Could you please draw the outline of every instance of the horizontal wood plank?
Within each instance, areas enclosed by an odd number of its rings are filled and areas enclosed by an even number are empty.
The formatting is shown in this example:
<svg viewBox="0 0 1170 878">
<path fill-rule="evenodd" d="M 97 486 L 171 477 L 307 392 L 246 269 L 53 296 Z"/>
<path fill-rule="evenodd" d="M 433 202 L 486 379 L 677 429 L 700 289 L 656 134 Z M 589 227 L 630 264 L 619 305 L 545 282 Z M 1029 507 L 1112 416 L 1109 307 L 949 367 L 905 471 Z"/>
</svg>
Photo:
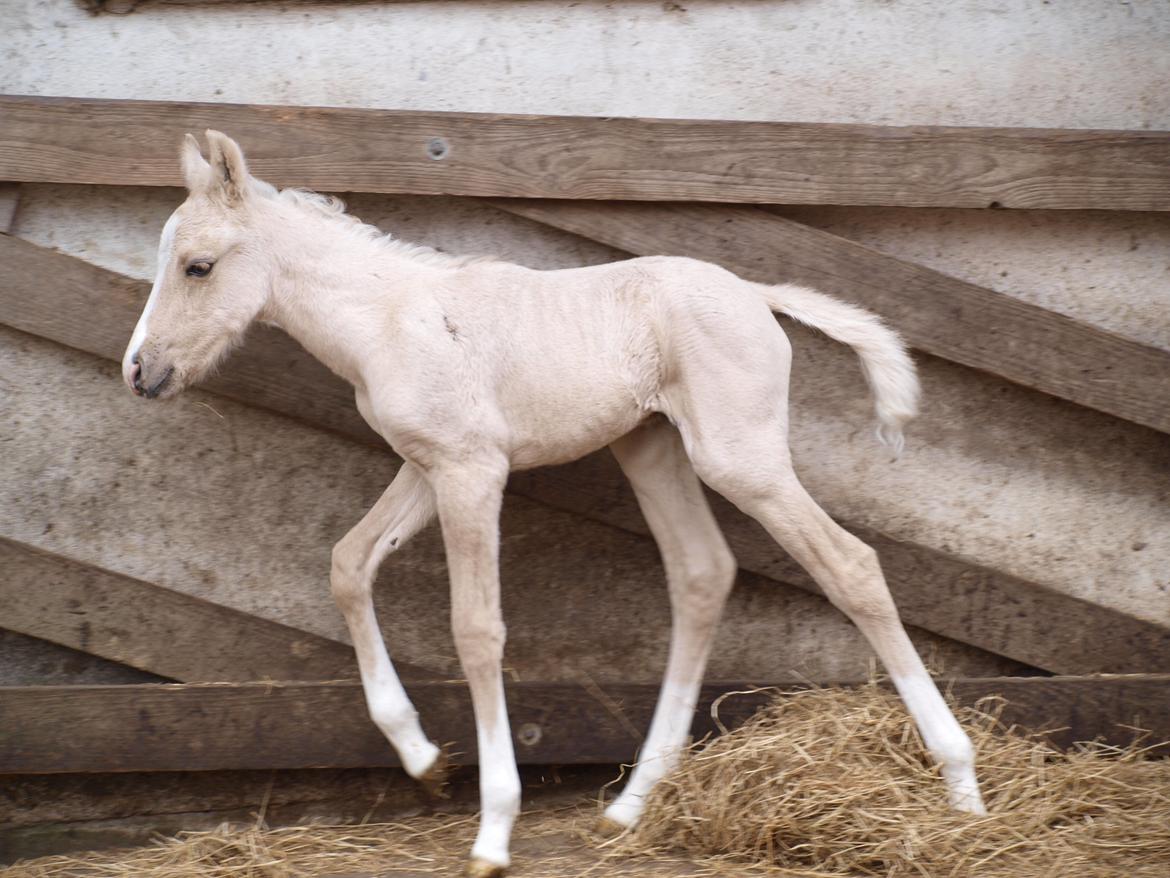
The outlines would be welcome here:
<svg viewBox="0 0 1170 878">
<path fill-rule="evenodd" d="M 49 641 L 179 681 L 188 682 L 357 679 L 358 671 L 351 646 L 133 578 L 87 565 L 0 537 L 0 627 Z M 399 660 L 395 666 L 404 679 L 434 679 L 440 675 Z"/>
<path fill-rule="evenodd" d="M 913 127 L 796 123 L 517 115 L 9 96 L 0 98 L 0 180 L 154 186 L 180 184 L 176 150 L 183 134 L 216 127 L 241 141 L 255 173 L 273 183 L 323 190 L 547 198 L 924 206 L 1170 210 L 1170 132 L 1081 130 Z"/>
<path fill-rule="evenodd" d="M 750 280 L 765 283 L 793 283 L 811 286 L 878 313 L 920 350 L 1160 431 L 1170 432 L 1170 350 L 1152 347 L 1020 300 L 895 257 L 759 209 L 704 205 L 666 205 L 525 200 L 497 200 L 490 202 L 511 213 L 578 234 L 637 255 L 685 255 L 719 264 Z"/>
<path fill-rule="evenodd" d="M 387 766 L 396 765 L 396 756 L 367 715 L 360 684 L 347 682 L 311 683 L 0 687 L 0 774 Z M 1050 737 L 1058 746 L 1099 737 L 1120 745 L 1134 740 L 1133 726 L 1151 731 L 1151 743 L 1170 741 L 1170 675 L 1103 678 L 1000 678 L 959 680 L 947 685 L 958 702 L 970 704 L 991 695 L 1006 698 L 1005 721 L 1038 730 L 1053 730 Z M 648 726 L 658 689 L 649 685 L 604 686 L 602 692 L 572 684 L 513 683 L 506 689 L 518 761 L 524 764 L 596 764 L 628 762 L 636 756 L 641 731 Z M 439 740 L 449 742 L 455 763 L 472 765 L 476 759 L 474 725 L 466 686 L 456 683 L 423 683 L 409 688 L 424 725 Z M 729 697 L 720 707 L 720 719 L 730 727 L 740 724 L 774 695 L 770 690 Z M 756 688 L 746 684 L 705 686 L 693 729 L 696 736 L 715 731 L 709 712 L 712 701 L 727 692 Z"/>
<path fill-rule="evenodd" d="M 1170 630 L 1028 581 L 957 559 L 927 546 L 899 541 L 845 521 L 841 522 L 877 549 L 904 619 L 911 624 L 1054 673 L 1170 671 Z M 0 322 L 109 359 L 119 360 L 148 292 L 148 285 L 18 239 L 0 237 L 0 258 L 8 268 L 0 277 Z M 385 443 L 364 423 L 353 404 L 352 390 L 283 333 L 262 327 L 207 386 L 213 391 L 385 449 Z M 648 532 L 630 491 L 608 454 L 603 454 L 566 466 L 513 474 L 509 489 L 516 493 L 639 535 Z M 751 522 L 716 497 L 717 515 L 744 570 L 816 591 L 813 581 Z M 1093 650 L 1082 649 L 1079 634 L 1088 629 L 1099 633 Z M 53 295 L 45 295 L 46 279 L 51 279 Z"/>
</svg>

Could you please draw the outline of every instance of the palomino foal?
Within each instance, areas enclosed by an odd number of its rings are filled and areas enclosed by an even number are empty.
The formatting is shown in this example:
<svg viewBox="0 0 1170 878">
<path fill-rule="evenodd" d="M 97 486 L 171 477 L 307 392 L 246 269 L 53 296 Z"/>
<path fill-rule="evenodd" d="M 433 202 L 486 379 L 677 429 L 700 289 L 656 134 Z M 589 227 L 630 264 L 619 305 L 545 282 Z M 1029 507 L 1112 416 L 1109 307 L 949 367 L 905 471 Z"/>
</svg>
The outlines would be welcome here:
<svg viewBox="0 0 1170 878">
<path fill-rule="evenodd" d="M 277 324 L 355 388 L 358 410 L 405 461 L 393 482 L 366 516 L 334 548 L 331 584 L 354 641 L 370 714 L 416 779 L 432 780 L 442 767 L 441 752 L 425 735 L 387 654 L 371 603 L 371 586 L 381 561 L 438 515 L 450 569 L 453 637 L 473 698 L 479 753 L 482 813 L 469 871 L 475 875 L 498 874 L 509 862 L 509 837 L 521 798 L 500 673 L 504 636 L 498 581 L 498 520 L 508 471 L 568 461 L 609 445 L 630 482 L 664 558 L 674 619 L 665 679 L 640 761 L 605 817 L 621 828 L 636 822 L 648 792 L 671 766 L 687 737 L 711 641 L 737 566 L 704 498 L 700 479 L 754 518 L 815 577 L 829 599 L 859 626 L 885 665 L 942 771 L 953 808 L 982 812 L 970 743 L 941 697 L 900 623 L 873 550 L 835 524 L 804 490 L 793 470 L 786 442 L 790 347 L 772 312 L 781 312 L 855 348 L 873 392 L 882 439 L 899 448 L 903 422 L 915 415 L 918 387 L 912 364 L 898 338 L 867 312 L 801 287 L 751 284 L 716 266 L 684 258 L 646 258 L 572 270 L 538 271 L 500 262 L 461 260 L 392 240 L 343 213 L 341 204 L 307 192 L 276 189 L 251 177 L 235 141 L 209 130 L 210 163 L 189 135 L 180 155 L 189 195 L 162 229 L 156 281 L 124 357 L 123 377 L 137 395 L 169 397 L 205 375 L 255 320 Z"/>
</svg>

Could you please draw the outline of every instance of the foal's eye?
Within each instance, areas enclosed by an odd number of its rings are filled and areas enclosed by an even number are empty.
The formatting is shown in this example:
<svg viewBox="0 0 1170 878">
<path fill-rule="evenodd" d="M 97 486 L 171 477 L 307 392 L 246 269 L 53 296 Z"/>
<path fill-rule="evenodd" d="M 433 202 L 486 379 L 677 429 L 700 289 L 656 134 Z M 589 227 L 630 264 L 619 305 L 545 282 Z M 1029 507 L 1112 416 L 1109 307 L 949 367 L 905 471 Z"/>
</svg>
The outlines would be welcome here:
<svg viewBox="0 0 1170 878">
<path fill-rule="evenodd" d="M 213 263 L 206 261 L 192 262 L 187 268 L 185 273 L 189 276 L 201 278 L 205 277 L 212 271 Z"/>
</svg>

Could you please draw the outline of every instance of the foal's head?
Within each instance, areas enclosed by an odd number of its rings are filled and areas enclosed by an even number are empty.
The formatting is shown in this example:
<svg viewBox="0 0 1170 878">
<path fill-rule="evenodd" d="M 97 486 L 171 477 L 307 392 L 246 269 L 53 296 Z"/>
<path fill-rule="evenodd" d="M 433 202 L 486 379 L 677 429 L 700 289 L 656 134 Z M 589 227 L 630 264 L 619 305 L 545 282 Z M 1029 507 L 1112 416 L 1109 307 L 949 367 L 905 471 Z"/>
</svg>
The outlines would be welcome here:
<svg viewBox="0 0 1170 878">
<path fill-rule="evenodd" d="M 164 225 L 159 245 L 157 272 L 153 288 L 123 358 L 123 377 L 137 395 L 155 399 L 174 395 L 206 374 L 242 336 L 266 304 L 271 286 L 272 267 L 259 236 L 260 220 L 275 191 L 267 184 L 250 177 L 240 147 L 220 132 L 207 131 L 210 161 L 203 159 L 198 142 L 188 134 L 181 151 L 182 168 L 189 196 Z"/>
</svg>

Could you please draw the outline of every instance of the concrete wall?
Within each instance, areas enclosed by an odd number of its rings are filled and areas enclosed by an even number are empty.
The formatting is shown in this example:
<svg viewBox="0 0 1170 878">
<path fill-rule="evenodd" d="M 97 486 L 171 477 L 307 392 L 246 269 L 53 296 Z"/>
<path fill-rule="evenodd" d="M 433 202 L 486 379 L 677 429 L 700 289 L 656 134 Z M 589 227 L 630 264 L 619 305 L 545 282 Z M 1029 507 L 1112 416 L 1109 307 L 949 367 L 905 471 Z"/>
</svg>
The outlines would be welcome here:
<svg viewBox="0 0 1170 878">
<path fill-rule="evenodd" d="M 922 124 L 1170 128 L 1170 8 L 1161 3 L 874 1 L 714 3 L 453 2 L 147 7 L 129 16 L 92 16 L 67 4 L 4 0 L 0 92 L 36 94 L 522 112 Z M 7 424 L 0 482 L 4 534 L 331 636 L 345 636 L 325 588 L 329 546 L 372 500 L 393 472 L 389 459 L 323 433 L 197 395 L 162 409 L 139 404 L 121 389 L 112 366 L 6 330 L 0 336 Z M 1170 442 L 1165 436 L 935 360 L 921 361 L 927 405 L 902 461 L 892 465 L 874 444 L 864 389 L 852 354 L 794 329 L 798 353 L 793 392 L 794 455 L 811 492 L 839 515 L 1163 624 L 1170 624 Z M 786 207 L 782 214 L 1155 345 L 1170 341 L 1170 217 L 1146 214 Z M 648 548 L 569 517 L 535 511 L 509 508 L 510 660 L 526 675 L 653 679 L 662 660 L 665 598 L 657 582 L 647 582 Z M 868 651 L 822 602 L 751 580 L 728 620 L 712 676 L 849 676 L 864 669 Z M 15 234 L 136 277 L 151 277 L 158 229 L 182 196 L 179 191 L 31 185 L 23 187 Z M 537 267 L 580 265 L 621 257 L 610 249 L 457 199 L 354 195 L 353 212 L 399 235 L 459 252 L 487 252 Z M 410 660 L 452 668 L 435 533 L 394 563 L 381 597 L 387 626 Z M 579 552 L 583 583 L 554 602 L 540 593 L 541 556 L 550 551 Z M 610 606 L 607 625 L 646 621 L 652 633 L 615 655 L 613 627 L 580 624 L 597 604 Z M 957 670 L 996 672 L 1004 663 L 934 637 L 935 647 Z"/>
</svg>

